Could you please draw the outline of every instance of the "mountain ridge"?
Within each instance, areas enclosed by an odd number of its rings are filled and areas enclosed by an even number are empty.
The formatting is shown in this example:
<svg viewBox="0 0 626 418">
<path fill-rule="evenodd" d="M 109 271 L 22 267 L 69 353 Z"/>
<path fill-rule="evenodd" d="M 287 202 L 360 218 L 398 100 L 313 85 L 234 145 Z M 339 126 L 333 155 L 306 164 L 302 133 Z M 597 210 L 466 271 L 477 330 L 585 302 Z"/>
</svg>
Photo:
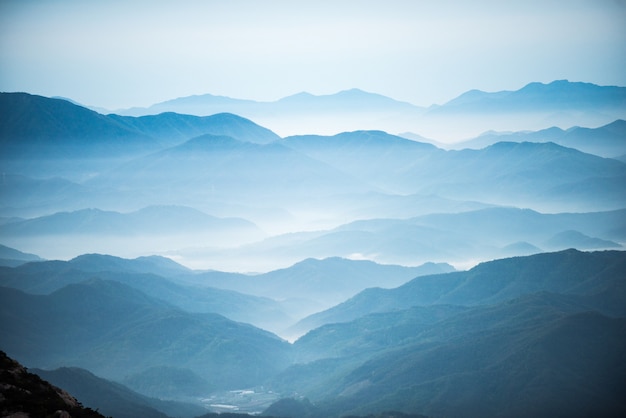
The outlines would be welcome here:
<svg viewBox="0 0 626 418">
<path fill-rule="evenodd" d="M 292 331 L 301 333 L 327 323 L 351 321 L 366 313 L 382 312 L 419 305 L 450 304 L 460 304 L 470 306 L 478 304 L 495 303 L 531 292 L 546 291 L 575 295 L 582 294 L 590 296 L 611 290 L 615 292 L 611 302 L 596 308 L 608 314 L 625 315 L 624 309 L 619 307 L 620 298 L 626 297 L 615 275 L 620 271 L 626 271 L 626 251 L 606 251 L 587 253 L 571 249 L 554 253 L 545 253 L 523 257 L 516 257 L 481 263 L 466 272 L 455 272 L 439 275 L 419 277 L 395 289 L 370 288 L 363 291 L 347 301 L 328 310 L 317 313 L 305 318 L 292 327 Z M 499 270 L 512 272 L 505 282 L 501 280 L 492 272 Z M 549 259 L 552 264 L 549 272 L 541 273 L 542 267 Z M 563 270 L 569 270 L 572 277 L 564 278 Z M 576 270 L 572 268 L 570 263 L 574 263 L 578 266 Z M 590 277 L 594 277 L 594 283 L 590 282 Z"/>
<path fill-rule="evenodd" d="M 129 286 L 115 281 L 92 279 L 87 281 L 68 285 L 48 295 L 30 295 L 14 289 L 0 288 L 2 303 L 0 327 L 3 335 L 0 341 L 3 348 L 31 367 L 52 368 L 69 365 L 85 368 L 102 377 L 116 379 L 159 365 L 167 365 L 191 369 L 210 378 L 209 383 L 218 383 L 225 388 L 234 388 L 255 384 L 264 377 L 287 365 L 289 345 L 274 334 L 243 323 L 237 323 L 215 313 L 188 313 Z"/>
</svg>

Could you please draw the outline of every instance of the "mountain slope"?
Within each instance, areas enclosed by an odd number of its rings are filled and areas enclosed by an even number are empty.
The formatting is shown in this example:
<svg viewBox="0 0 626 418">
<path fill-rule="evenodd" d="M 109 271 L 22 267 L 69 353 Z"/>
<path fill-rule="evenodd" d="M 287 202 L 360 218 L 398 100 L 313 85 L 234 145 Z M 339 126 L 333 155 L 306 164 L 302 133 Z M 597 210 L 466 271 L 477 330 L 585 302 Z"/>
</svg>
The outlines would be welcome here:
<svg viewBox="0 0 626 418">
<path fill-rule="evenodd" d="M 147 254 L 163 253 L 176 248 L 182 248 L 200 244 L 204 245 L 227 246 L 249 242 L 264 238 L 266 234 L 252 222 L 242 218 L 228 217 L 215 217 L 187 206 L 161 205 L 147 207 L 127 213 L 94 209 L 84 209 L 68 212 L 61 212 L 29 219 L 19 219 L 0 225 L 0 231 L 6 243 L 13 246 L 24 246 L 50 259 L 64 259 L 73 257 L 83 253 L 105 253 L 131 257 Z M 62 236 L 62 245 L 57 244 Z"/>
<path fill-rule="evenodd" d="M 115 156 L 131 154 L 148 149 L 155 149 L 159 146 L 154 139 L 135 130 L 127 128 L 105 116 L 80 106 L 75 105 L 65 100 L 53 99 L 22 93 L 0 93 L 0 112 L 3 116 L 0 120 L 0 154 L 5 158 L 50 158 L 50 156 L 67 158 Z"/>
<path fill-rule="evenodd" d="M 217 313 L 234 320 L 253 324 L 260 327 L 277 331 L 281 330 L 293 321 L 289 314 L 290 310 L 286 306 L 271 299 L 240 293 L 234 291 L 209 287 L 205 284 L 199 285 L 183 285 L 184 281 L 179 278 L 181 272 L 169 263 L 164 269 L 159 268 L 162 262 L 157 258 L 128 260 L 110 256 L 92 254 L 78 257 L 68 262 L 56 261 L 32 263 L 15 268 L 0 268 L 0 286 L 10 287 L 34 294 L 50 294 L 68 285 L 80 283 L 95 278 L 113 281 L 129 286 L 157 299 L 189 312 L 204 313 Z M 166 276 L 171 275 L 169 280 L 158 275 L 160 273 Z M 155 266 L 155 260 L 159 261 Z"/>
<path fill-rule="evenodd" d="M 536 82 L 530 83 L 517 91 L 504 91 L 493 93 L 488 93 L 477 90 L 469 91 L 439 107 L 432 110 L 434 112 L 479 112 L 490 111 L 500 113 L 515 111 L 528 111 L 581 109 L 585 110 L 591 107 L 602 108 L 626 107 L 626 87 L 600 86 L 591 83 L 571 82 L 564 80 L 558 80 L 547 84 Z"/>
<path fill-rule="evenodd" d="M 111 211 L 104 211 L 96 209 L 87 209 L 71 212 L 63 212 L 37 218 L 8 223 L 0 226 L 3 235 L 12 236 L 75 234 L 131 235 L 136 234 L 157 235 L 165 233 L 181 233 L 204 230 L 217 232 L 226 231 L 230 229 L 262 234 L 254 224 L 243 219 L 232 218 L 230 219 L 214 217 L 188 207 L 167 205 L 147 207 L 137 211 L 125 214 Z"/>
<path fill-rule="evenodd" d="M 328 310 L 307 317 L 294 326 L 294 331 L 306 331 L 328 323 L 347 322 L 369 313 L 381 312 L 421 305 L 452 304 L 469 306 L 500 302 L 526 294 L 543 291 L 574 295 L 584 295 L 599 304 L 595 308 L 607 314 L 626 315 L 621 302 L 626 298 L 626 289 L 621 279 L 626 271 L 626 253 L 619 251 L 608 251 L 588 253 L 570 250 L 498 260 L 480 264 L 469 271 L 419 277 L 395 289 L 367 289 L 349 300 Z"/>
<path fill-rule="evenodd" d="M 298 136 L 288 137 L 282 142 L 287 146 L 343 170 L 360 179 L 395 192 L 389 185 L 397 180 L 397 174 L 405 171 L 413 166 L 423 164 L 442 151 L 431 145 L 409 140 L 380 131 L 356 131 L 338 134 L 330 137 L 324 136 Z"/>
<path fill-rule="evenodd" d="M 0 351 L 0 415 L 7 417 L 52 416 L 70 416 L 78 418 L 103 418 L 101 414 L 88 408 L 84 408 L 79 401 L 66 392 L 53 386 L 35 374 L 29 372 L 23 366 Z"/>
<path fill-rule="evenodd" d="M 169 416 L 193 417 L 203 413 L 203 408 L 195 405 L 176 402 L 169 402 L 143 396 L 118 383 L 112 382 L 98 377 L 86 370 L 73 367 L 64 367 L 52 370 L 33 369 L 33 372 L 42 378 L 80 398 L 85 405 L 109 416 L 120 418 L 150 417 L 157 418 L 165 418 Z"/>
<path fill-rule="evenodd" d="M 499 142 L 481 150 L 444 151 L 428 144 L 424 144 L 379 132 L 359 131 L 328 137 L 311 136 L 291 137 L 284 139 L 285 144 L 390 193 L 431 195 L 460 200 L 472 200 L 503 205 L 527 206 L 531 203 L 536 206 L 575 205 L 590 211 L 594 202 L 610 202 L 610 209 L 622 208 L 626 202 L 625 193 L 615 193 L 626 174 L 626 166 L 615 160 L 602 158 L 551 143 L 531 143 Z M 567 190 L 579 181 L 606 181 L 603 187 L 577 188 L 578 196 Z"/>
<path fill-rule="evenodd" d="M 626 117 L 626 87 L 608 86 L 600 86 L 589 83 L 571 82 L 564 80 L 558 80 L 550 83 L 530 83 L 516 91 L 502 91 L 490 93 L 474 90 L 469 91 L 441 106 L 431 106 L 421 119 L 418 126 L 416 122 L 411 129 L 405 129 L 428 137 L 440 139 L 447 138 L 450 143 L 477 136 L 488 131 L 512 132 L 530 130 L 537 131 L 553 127 L 568 129 L 575 126 L 601 126 Z"/>
<path fill-rule="evenodd" d="M 423 344 L 408 347 L 384 354 L 356 369 L 342 383 L 342 387 L 355 389 L 329 402 L 328 410 L 355 413 L 384 409 L 391 405 L 400 410 L 455 417 L 494 416 L 531 416 L 548 417 L 564 413 L 568 416 L 618 416 L 626 412 L 626 406 L 619 393 L 620 382 L 626 374 L 620 353 L 625 349 L 626 320 L 609 318 L 596 313 L 586 312 L 553 319 L 527 328 L 496 328 L 486 332 L 472 334 L 440 344 Z"/>
<path fill-rule="evenodd" d="M 183 144 L 133 161 L 121 166 L 115 171 L 91 180 L 91 184 L 118 188 L 122 186 L 131 190 L 141 190 L 144 194 L 159 193 L 159 198 L 163 199 L 161 191 L 166 189 L 171 202 L 223 201 L 258 206 L 260 202 L 285 207 L 287 198 L 292 202 L 302 198 L 308 198 L 346 192 L 369 191 L 371 187 L 355 180 L 341 171 L 276 143 L 264 145 L 242 142 L 226 136 L 204 135 L 187 141 Z"/>
<path fill-rule="evenodd" d="M 34 254 L 25 253 L 13 248 L 5 246 L 0 244 L 0 266 L 4 266 L 13 267 L 29 262 L 34 261 L 43 261 L 43 259 L 38 256 Z"/>
<path fill-rule="evenodd" d="M 287 365 L 289 361 L 289 345 L 274 335 L 251 326 L 234 322 L 216 314 L 191 314 L 149 297 L 143 293 L 120 283 L 95 279 L 85 282 L 69 285 L 49 295 L 41 296 L 29 295 L 13 289 L 1 288 L 0 324 L 2 337 L 0 344 L 5 350 L 29 365 L 42 368 L 51 368 L 70 365 L 85 368 L 106 378 L 116 379 L 157 366 L 166 365 L 193 370 L 221 389 L 253 385 Z"/>
<path fill-rule="evenodd" d="M 96 254 L 85 254 L 72 259 L 69 263 L 74 267 L 83 271 L 98 272 L 98 271 L 119 272 L 148 273 L 160 275 L 166 277 L 179 275 L 189 273 L 189 269 L 166 257 L 154 256 L 145 256 L 132 259 L 125 259 L 108 255 Z"/>
<path fill-rule="evenodd" d="M 157 114 L 165 112 L 172 112 L 202 116 L 225 112 L 235 113 L 249 117 L 264 117 L 273 113 L 300 114 L 343 112 L 368 112 L 398 110 L 407 111 L 420 111 L 420 108 L 405 102 L 400 102 L 381 95 L 367 92 L 357 89 L 351 89 L 328 95 L 315 95 L 304 92 L 283 98 L 274 102 L 258 102 L 208 94 L 183 97 L 155 104 L 147 108 L 136 108 L 116 111 L 120 114 L 136 116 Z"/>
<path fill-rule="evenodd" d="M 498 142 L 553 142 L 562 146 L 577 149 L 584 152 L 606 157 L 618 157 L 626 153 L 626 120 L 617 120 L 609 124 L 597 128 L 573 127 L 566 130 L 554 127 L 533 132 L 524 131 L 509 133 L 489 132 L 472 139 L 454 144 L 453 148 L 458 149 L 466 148 L 479 149 L 492 145 Z"/>
<path fill-rule="evenodd" d="M 450 265 L 429 263 L 418 267 L 407 267 L 392 265 L 381 265 L 367 260 L 351 260 L 334 257 L 321 260 L 307 259 L 297 263 L 290 267 L 252 276 L 242 275 L 226 275 L 210 272 L 193 277 L 194 283 L 201 283 L 206 286 L 212 286 L 281 300 L 286 299 L 307 299 L 315 301 L 318 306 L 330 306 L 351 297 L 359 291 L 372 286 L 395 287 L 417 276 L 454 271 Z"/>
<path fill-rule="evenodd" d="M 447 262 L 457 265 L 475 265 L 478 261 L 495 259 L 507 255 L 527 255 L 528 250 L 539 252 L 552 237 L 565 231 L 576 231 L 589 237 L 607 241 L 607 248 L 618 248 L 615 244 L 626 240 L 625 210 L 582 213 L 542 213 L 531 210 L 506 207 L 493 207 L 484 209 L 455 213 L 438 213 L 406 219 L 369 219 L 351 222 L 333 229 L 295 236 L 295 234 L 272 238 L 228 252 L 217 253 L 222 257 L 249 257 L 254 254 L 265 257 L 302 259 L 308 257 L 323 258 L 337 256 L 348 258 L 357 256 L 388 264 L 412 265 L 427 262 Z M 552 251 L 575 247 L 582 242 L 569 241 L 567 246 L 551 247 Z M 524 241 L 526 245 L 514 246 Z M 586 244 L 579 249 L 588 249 Z"/>
<path fill-rule="evenodd" d="M 207 115 L 223 112 L 236 113 L 270 127 L 282 136 L 309 134 L 332 135 L 341 132 L 361 129 L 384 130 L 390 132 L 415 132 L 427 137 L 451 141 L 474 136 L 491 129 L 502 131 L 538 130 L 556 126 L 566 129 L 575 125 L 598 126 L 626 117 L 626 88 L 558 80 L 547 84 L 530 83 L 516 91 L 502 91 L 493 93 L 471 90 L 441 106 L 433 105 L 427 109 L 356 89 L 348 90 L 329 95 L 318 96 L 307 93 L 300 93 L 272 102 L 258 102 L 207 95 L 185 97 L 157 104 L 150 108 L 121 110 L 121 114 L 142 115 L 172 112 Z"/>
<path fill-rule="evenodd" d="M 294 343 L 298 364 L 287 369 L 271 382 L 276 391 L 299 393 L 314 401 L 320 412 L 306 416 L 344 416 L 350 414 L 369 414 L 391 409 L 434 416 L 466 417 L 473 416 L 553 416 L 559 410 L 573 416 L 603 415 L 619 416 L 626 407 L 618 389 L 626 371 L 621 359 L 626 333 L 626 319 L 610 318 L 592 311 L 593 297 L 537 292 L 493 304 L 468 307 L 445 305 L 418 306 L 407 309 L 367 315 L 350 322 L 329 324 L 312 331 Z M 501 275 L 516 272 L 508 268 L 501 268 Z M 560 272 L 565 280 L 568 273 Z"/>
<path fill-rule="evenodd" d="M 266 143 L 278 140 L 278 136 L 269 130 L 241 117 L 230 114 L 220 114 L 207 117 L 188 116 L 169 113 L 142 118 L 125 117 L 116 115 L 102 115 L 66 100 L 49 98 L 23 93 L 0 93 L 0 163 L 4 172 L 39 177 L 48 177 L 62 175 L 68 178 L 82 180 L 100 172 L 109 170 L 115 164 L 140 155 L 145 155 L 167 147 L 182 143 L 193 137 L 205 134 L 228 135 L 243 141 Z"/>
<path fill-rule="evenodd" d="M 116 114 L 122 115 L 135 116 L 156 115 L 168 112 L 173 112 L 183 114 L 202 116 L 212 115 L 226 112 L 244 115 L 249 114 L 244 110 L 256 107 L 258 102 L 208 94 L 195 95 L 168 100 L 164 102 L 157 103 L 147 108 L 141 108 L 137 107 L 128 109 L 120 109 L 115 111 Z"/>
<path fill-rule="evenodd" d="M 109 115 L 108 117 L 118 122 L 152 137 L 157 138 L 164 143 L 171 146 L 182 143 L 192 138 L 206 134 L 218 136 L 228 136 L 244 142 L 249 142 L 263 144 L 270 143 L 281 138 L 268 129 L 264 128 L 245 118 L 229 113 L 221 113 L 203 117 L 169 112 L 150 116 L 136 117 Z"/>
<path fill-rule="evenodd" d="M 271 102 L 260 102 L 244 100 L 206 94 L 179 98 L 156 104 L 147 108 L 122 109 L 116 112 L 125 115 L 147 115 L 168 112 L 184 113 L 202 116 L 225 112 L 234 113 L 254 120 L 271 128 L 282 136 L 311 133 L 328 134 L 359 129 L 385 129 L 393 132 L 401 130 L 393 127 L 414 120 L 424 112 L 423 108 L 374 93 L 366 92 L 356 88 L 326 95 L 315 95 L 303 92 Z"/>
</svg>

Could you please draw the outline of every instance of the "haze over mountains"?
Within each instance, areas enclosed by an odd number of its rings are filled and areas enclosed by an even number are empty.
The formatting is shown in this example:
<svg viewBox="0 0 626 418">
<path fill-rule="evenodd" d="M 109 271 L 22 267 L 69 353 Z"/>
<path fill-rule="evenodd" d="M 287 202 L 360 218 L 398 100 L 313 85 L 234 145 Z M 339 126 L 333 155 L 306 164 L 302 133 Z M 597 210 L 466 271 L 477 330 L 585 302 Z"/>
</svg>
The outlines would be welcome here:
<svg viewBox="0 0 626 418">
<path fill-rule="evenodd" d="M 537 130 L 554 126 L 565 128 L 577 125 L 592 127 L 610 123 L 616 119 L 625 119 L 626 91 L 625 87 L 609 86 L 599 86 L 589 83 L 573 82 L 559 80 L 548 84 L 530 83 L 516 91 L 485 92 L 477 90 L 471 90 L 445 103 L 422 107 L 357 89 L 346 90 L 330 95 L 315 96 L 309 93 L 300 93 L 272 102 L 257 102 L 207 94 L 179 98 L 155 104 L 147 108 L 116 109 L 115 113 L 132 116 L 154 115 L 165 112 L 172 112 L 204 116 L 222 112 L 230 112 L 252 119 L 277 132 L 282 136 L 313 133 L 325 135 L 361 129 L 381 129 L 392 133 L 413 132 L 432 138 L 455 141 L 477 135 L 488 130 L 506 131 L 528 129 Z"/>
<path fill-rule="evenodd" d="M 101 271 L 88 280 L 71 283 L 43 295 L 28 294 L 10 287 L 1 287 L 0 321 L 3 336 L 2 343 L 8 354 L 34 367 L 50 369 L 63 366 L 83 367 L 105 378 L 121 381 L 151 396 L 172 397 L 172 384 L 182 377 L 190 394 L 254 386 L 250 396 L 262 397 L 261 386 L 285 397 L 304 393 L 315 405 L 305 416 L 333 416 L 395 409 L 432 415 L 473 416 L 479 412 L 489 416 L 531 413 L 546 417 L 564 411 L 573 416 L 599 415 L 619 416 L 626 408 L 620 395 L 625 371 L 621 357 L 626 339 L 623 298 L 626 261 L 622 250 L 587 253 L 571 250 L 484 263 L 469 271 L 418 277 L 395 289 L 368 289 L 325 313 L 312 316 L 319 326 L 291 345 L 266 332 L 215 314 L 191 313 L 122 283 L 137 283 L 137 278 L 127 278 L 131 270 L 146 262 L 92 257 L 76 260 L 79 265 L 124 268 L 116 273 Z M 37 262 L 4 271 L 2 285 L 36 284 L 44 276 L 55 282 L 50 273 L 24 275 L 24 269 L 40 269 Z M 82 380 L 85 394 L 105 384 L 85 371 L 71 371 Z M 178 279 L 153 276 L 151 289 L 164 279 L 172 284 Z M 40 373 L 53 379 L 70 370 L 62 370 Z M 142 401 L 162 411 L 174 405 Z M 221 395 L 215 395 L 211 401 L 217 406 Z"/>
<path fill-rule="evenodd" d="M 489 93 L 472 90 L 445 104 L 424 108 L 354 89 L 323 97 L 302 93 L 269 104 L 207 95 L 189 97 L 106 115 L 68 101 L 18 93 L 0 93 L 0 349 L 54 383 L 84 396 L 86 406 L 114 416 L 198 416 L 205 412 L 234 412 L 306 417 L 376 416 L 390 410 L 413 416 L 624 416 L 626 281 L 626 88 L 559 81 L 547 84 L 531 83 L 517 91 Z"/>
<path fill-rule="evenodd" d="M 590 154 L 552 143 L 555 130 L 501 136 L 516 142 L 498 142 L 478 150 L 445 151 L 430 144 L 406 139 L 380 131 L 354 131 L 328 137 L 306 135 L 283 138 L 245 118 L 229 114 L 198 117 L 168 113 L 137 118 L 113 115 L 104 116 L 62 100 L 19 94 L 3 94 L 2 153 L 2 231 L 6 245 L 28 249 L 47 258 L 71 258 L 85 252 L 113 253 L 129 257 L 158 253 L 177 257 L 197 267 L 244 271 L 266 271 L 290 265 L 306 257 L 365 257 L 382 262 L 409 263 L 406 257 L 389 257 L 377 238 L 375 248 L 357 248 L 349 243 L 329 251 L 298 252 L 290 248 L 281 256 L 270 248 L 318 239 L 344 224 L 360 219 L 391 218 L 406 219 L 431 213 L 456 213 L 496 206 L 530 207 L 542 213 L 616 211 L 626 206 L 624 162 L 600 157 L 626 155 L 626 148 L 620 140 L 620 120 L 598 129 L 573 128 L 563 133 L 561 144 L 579 147 Z M 569 107 L 619 108 L 621 89 L 559 82 L 529 87 L 520 92 L 495 95 L 470 93 L 454 106 L 467 106 L 487 100 L 504 100 L 511 108 L 526 109 L 523 100 L 559 93 L 543 107 L 553 109 L 565 93 L 576 99 Z M 586 237 L 619 243 L 620 237 L 609 231 L 578 230 L 570 225 L 529 244 L 541 249 L 552 235 L 571 230 L 583 233 Z M 243 258 L 235 247 L 281 233 L 290 233 L 316 230 L 310 235 L 289 235 L 246 247 L 247 256 Z M 462 259 L 430 258 L 439 253 L 430 251 L 412 264 L 434 261 L 466 263 L 477 258 L 468 254 Z M 515 238 L 497 245 L 500 249 L 527 239 Z M 420 251 L 413 241 L 408 254 L 413 258 Z M 491 251 L 484 259 L 504 254 Z M 584 103 L 585 91 L 594 91 Z M 380 107 L 389 103 L 378 96 Z M 535 142 L 517 143 L 524 138 Z M 358 110 L 369 105 L 349 107 Z M 322 103 L 335 100 L 328 96 Z"/>
</svg>

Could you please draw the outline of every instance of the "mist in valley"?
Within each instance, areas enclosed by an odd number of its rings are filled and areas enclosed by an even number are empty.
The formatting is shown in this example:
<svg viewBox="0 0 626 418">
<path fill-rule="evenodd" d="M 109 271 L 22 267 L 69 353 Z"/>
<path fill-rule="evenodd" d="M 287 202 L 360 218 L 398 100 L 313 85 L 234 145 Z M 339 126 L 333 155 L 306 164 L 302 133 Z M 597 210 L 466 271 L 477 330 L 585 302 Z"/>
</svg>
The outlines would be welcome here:
<svg viewBox="0 0 626 418">
<path fill-rule="evenodd" d="M 0 240 L 0 347 L 1 355 L 0 415 L 18 414 L 129 417 L 381 417 L 625 416 L 626 330 L 626 83 L 616 51 L 623 49 L 623 4 L 575 2 L 566 10 L 556 2 L 501 5 L 393 1 L 384 7 L 374 3 L 267 3 L 237 2 L 185 2 L 185 7 L 128 3 L 127 8 L 70 2 L 23 6 L 9 0 L 0 6 Z"/>
<path fill-rule="evenodd" d="M 590 321 L 581 312 L 597 311 L 594 329 L 624 315 L 622 292 L 626 216 L 624 123 L 621 119 L 602 126 L 486 134 L 445 150 L 435 141 L 421 141 L 376 130 L 281 137 L 250 119 L 228 113 L 194 117 L 171 113 L 148 116 L 103 115 L 63 100 L 19 93 L 3 93 L 2 241 L 3 331 L 3 349 L 57 384 L 72 388 L 96 405 L 106 405 L 89 389 L 118 382 L 145 397 L 126 401 L 161 413 L 197 416 L 204 411 L 331 416 L 398 408 L 408 412 L 459 414 L 467 403 L 441 405 L 425 402 L 432 379 L 451 379 L 450 400 L 467 390 L 450 369 L 428 377 L 421 361 L 449 361 L 459 355 L 449 351 L 459 338 L 473 350 L 491 350 L 508 341 L 499 326 L 526 329 L 529 320 L 538 334 L 557 325 L 562 315 L 573 315 L 571 321 Z M 388 394 L 398 399 L 387 405 L 369 392 L 386 393 L 372 377 L 355 377 L 380 364 L 388 371 L 394 349 L 422 358 L 383 385 L 402 391 L 410 384 L 427 385 L 410 395 Z M 531 401 L 491 407 L 518 412 L 545 411 Z M 493 333 L 494 345 L 482 349 L 472 335 L 483 332 Z M 470 322 L 481 315 L 502 318 L 491 325 Z M 626 97 L 623 88 L 597 88 L 612 96 Z M 500 347 L 516 357 L 517 344 Z M 620 410 L 620 403 L 602 406 L 608 411 Z M 620 378 L 619 368 L 601 379 Z M 554 94 L 552 85 L 543 85 L 547 98 Z M 525 313 L 520 323 L 513 319 L 520 308 Z M 468 365 L 480 356 L 455 360 Z M 492 118 L 484 109 L 473 118 Z M 426 348 L 434 342 L 444 355 Z M 470 327 L 467 335 L 449 329 Z M 110 134 L 120 143 L 109 149 Z M 544 400 L 546 411 L 554 408 L 552 400 Z M 295 399 L 286 408 L 282 397 Z M 616 339 L 620 332 L 606 331 Z"/>
</svg>

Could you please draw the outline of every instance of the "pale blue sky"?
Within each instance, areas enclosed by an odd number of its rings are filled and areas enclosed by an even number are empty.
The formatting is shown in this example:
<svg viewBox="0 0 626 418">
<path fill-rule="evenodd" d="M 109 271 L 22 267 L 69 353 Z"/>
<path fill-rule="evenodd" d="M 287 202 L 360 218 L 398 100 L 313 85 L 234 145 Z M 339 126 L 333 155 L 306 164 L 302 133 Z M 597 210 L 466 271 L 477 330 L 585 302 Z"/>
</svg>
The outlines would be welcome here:
<svg viewBox="0 0 626 418">
<path fill-rule="evenodd" d="M 626 2 L 617 0 L 431 1 L 397 0 L 372 1 L 364 0 L 267 1 L 261 0 L 150 1 L 114 0 L 0 0 L 0 91 L 22 91 L 49 96 L 65 96 L 86 104 L 112 109 L 146 105 L 176 97 L 206 93 L 257 100 L 273 100 L 302 91 L 323 95 L 356 87 L 420 105 L 440 104 L 472 88 L 490 91 L 518 89 L 529 82 L 565 79 L 608 85 L 626 85 Z"/>
</svg>

